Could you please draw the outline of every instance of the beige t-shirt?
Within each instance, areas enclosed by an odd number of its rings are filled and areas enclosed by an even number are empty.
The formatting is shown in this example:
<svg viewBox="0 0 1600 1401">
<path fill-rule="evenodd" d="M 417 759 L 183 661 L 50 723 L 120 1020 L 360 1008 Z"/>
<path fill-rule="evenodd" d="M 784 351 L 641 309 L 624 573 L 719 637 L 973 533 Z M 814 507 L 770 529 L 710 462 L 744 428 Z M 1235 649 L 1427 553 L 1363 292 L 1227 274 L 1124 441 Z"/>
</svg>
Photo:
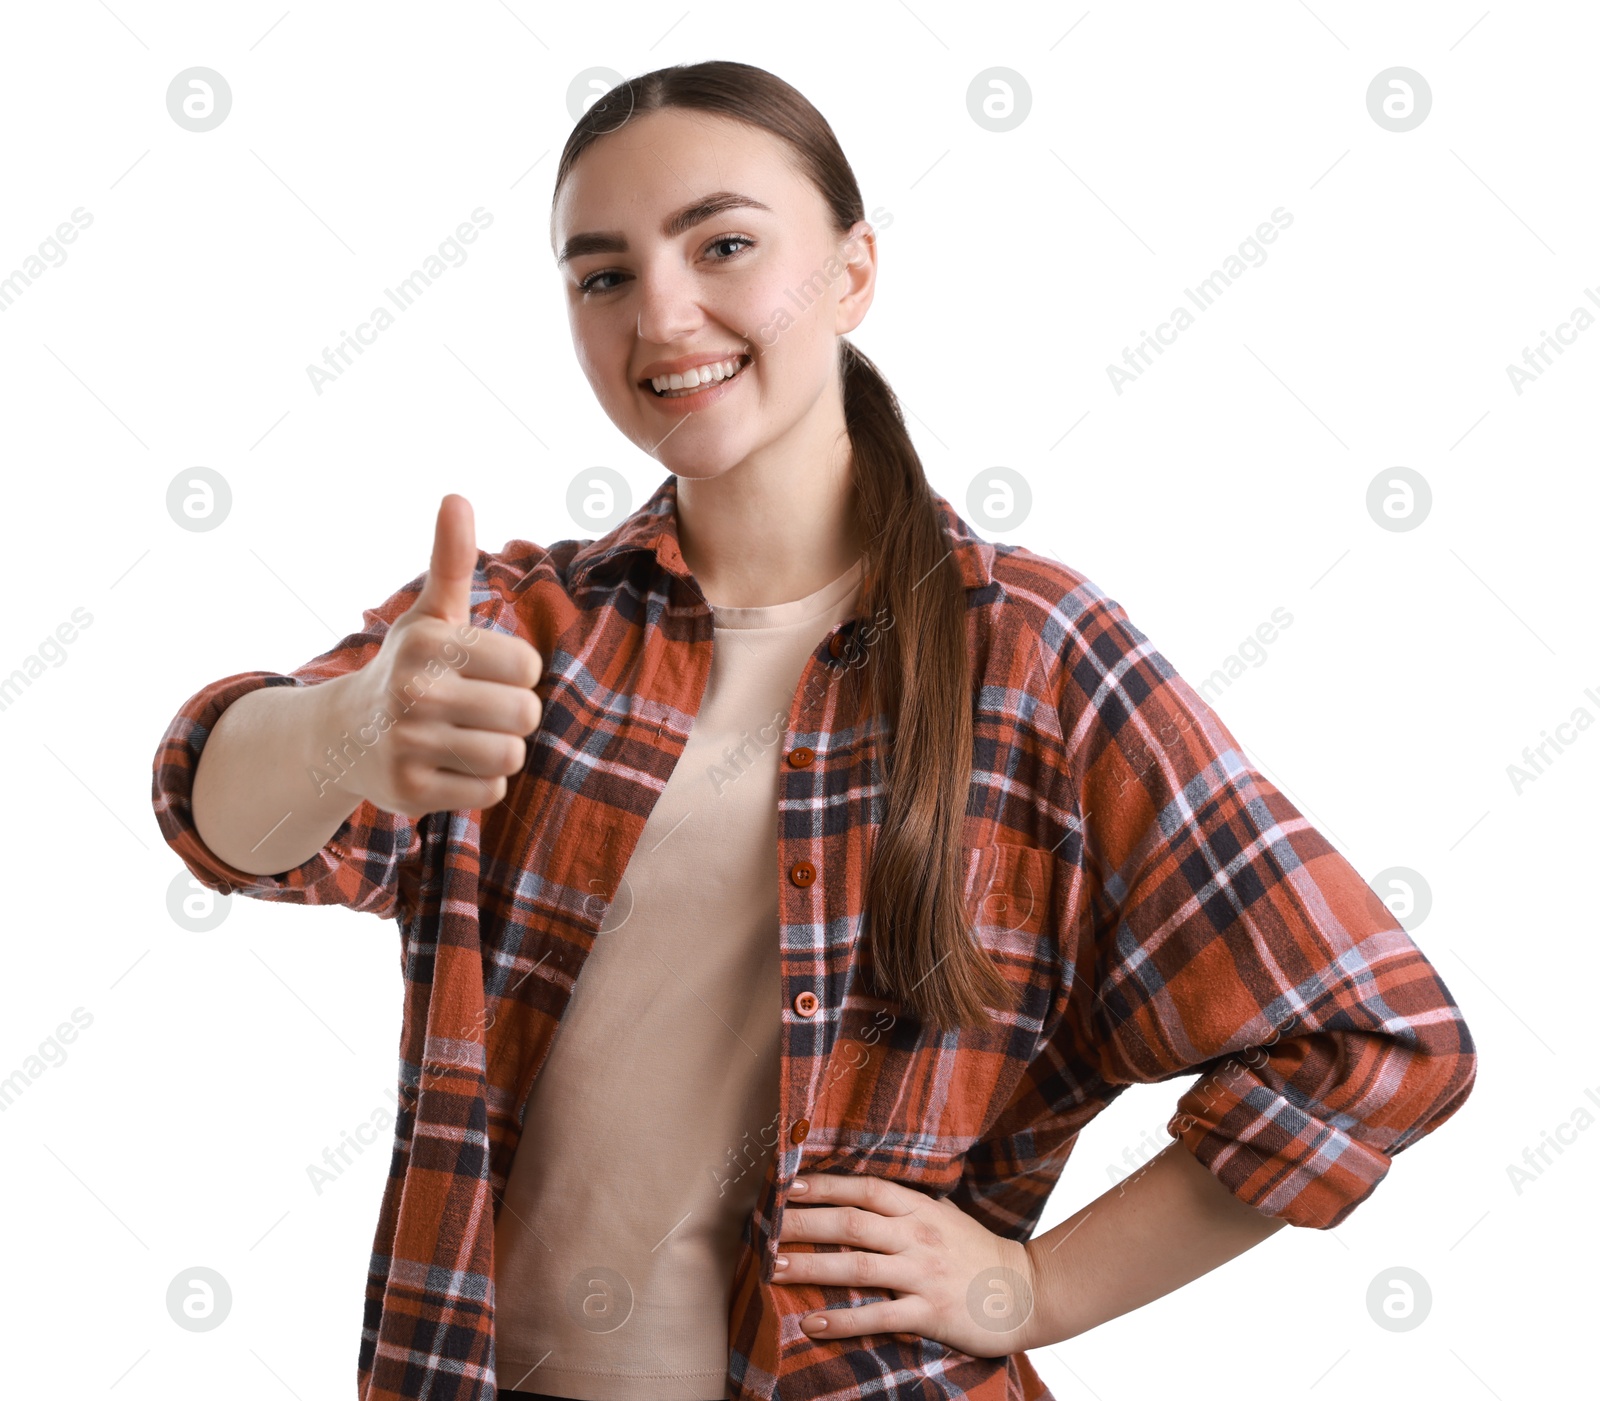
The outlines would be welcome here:
<svg viewBox="0 0 1600 1401">
<path fill-rule="evenodd" d="M 710 679 L 686 746 L 648 820 L 527 1102 L 525 1125 L 495 1227 L 496 1355 L 499 1386 L 594 1401 L 691 1401 L 723 1395 L 728 1359 L 728 1311 L 741 1234 L 776 1142 L 781 992 L 776 874 L 778 767 L 790 710 L 808 654 L 855 608 L 865 561 L 860 558 L 846 573 L 803 599 L 764 607 L 712 607 L 715 628 Z"/>
</svg>

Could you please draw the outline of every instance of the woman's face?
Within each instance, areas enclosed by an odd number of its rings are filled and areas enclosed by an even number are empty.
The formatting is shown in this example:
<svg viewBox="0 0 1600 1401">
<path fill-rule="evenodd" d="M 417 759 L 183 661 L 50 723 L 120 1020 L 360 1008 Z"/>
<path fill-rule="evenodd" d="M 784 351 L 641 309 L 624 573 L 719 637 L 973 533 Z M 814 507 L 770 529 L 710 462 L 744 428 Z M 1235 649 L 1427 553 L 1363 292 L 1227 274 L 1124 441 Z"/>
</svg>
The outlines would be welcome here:
<svg viewBox="0 0 1600 1401">
<path fill-rule="evenodd" d="M 586 377 L 607 415 L 629 439 L 674 472 L 697 478 L 715 476 L 785 437 L 836 434 L 843 417 L 837 383 L 838 336 L 855 328 L 870 304 L 875 266 L 870 227 L 864 220 L 847 237 L 835 234 L 821 194 L 791 165 L 788 144 L 749 124 L 694 110 L 664 109 L 634 118 L 587 149 L 574 166 L 553 210 L 553 246 L 564 281 L 575 350 Z M 657 375 L 726 360 L 739 366 L 734 376 L 664 397 L 648 381 Z"/>
</svg>

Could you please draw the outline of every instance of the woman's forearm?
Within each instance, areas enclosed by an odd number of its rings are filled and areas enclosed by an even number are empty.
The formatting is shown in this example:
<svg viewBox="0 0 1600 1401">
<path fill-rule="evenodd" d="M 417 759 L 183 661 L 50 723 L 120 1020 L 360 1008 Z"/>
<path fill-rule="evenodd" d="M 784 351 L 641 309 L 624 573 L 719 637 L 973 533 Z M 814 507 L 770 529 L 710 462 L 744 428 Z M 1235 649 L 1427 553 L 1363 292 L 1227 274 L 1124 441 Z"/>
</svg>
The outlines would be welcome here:
<svg viewBox="0 0 1600 1401">
<path fill-rule="evenodd" d="M 1051 1230 L 1026 1242 L 1034 1274 L 1034 1315 L 1028 1327 L 1027 1347 L 1047 1346 L 1078 1335 L 1167 1294 L 1252 1247 L 1288 1223 L 1265 1215 L 1237 1198 L 1176 1139 L 1139 1170 Z"/>
<path fill-rule="evenodd" d="M 200 839 L 217 857 L 240 870 L 255 874 L 280 874 L 309 860 L 341 826 L 361 800 L 353 781 L 319 782 L 312 776 L 319 768 L 340 774 L 324 757 L 329 746 L 338 747 L 352 722 L 351 702 L 346 692 L 354 673 L 303 687 L 265 687 L 246 693 L 222 712 L 202 751 L 192 790 L 193 817 Z"/>
</svg>

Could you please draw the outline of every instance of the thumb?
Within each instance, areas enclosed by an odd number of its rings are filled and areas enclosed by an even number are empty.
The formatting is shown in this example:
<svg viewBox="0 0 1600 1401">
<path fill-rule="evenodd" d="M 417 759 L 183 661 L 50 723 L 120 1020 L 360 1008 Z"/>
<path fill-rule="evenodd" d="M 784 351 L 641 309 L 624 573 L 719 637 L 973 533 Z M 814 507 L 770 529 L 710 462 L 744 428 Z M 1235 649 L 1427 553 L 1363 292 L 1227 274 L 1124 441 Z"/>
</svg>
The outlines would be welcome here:
<svg viewBox="0 0 1600 1401">
<path fill-rule="evenodd" d="M 470 622 L 470 589 L 477 558 L 473 511 L 467 499 L 457 494 L 448 494 L 442 498 L 437 517 L 431 561 L 423 586 L 411 610 L 456 623 Z"/>
</svg>

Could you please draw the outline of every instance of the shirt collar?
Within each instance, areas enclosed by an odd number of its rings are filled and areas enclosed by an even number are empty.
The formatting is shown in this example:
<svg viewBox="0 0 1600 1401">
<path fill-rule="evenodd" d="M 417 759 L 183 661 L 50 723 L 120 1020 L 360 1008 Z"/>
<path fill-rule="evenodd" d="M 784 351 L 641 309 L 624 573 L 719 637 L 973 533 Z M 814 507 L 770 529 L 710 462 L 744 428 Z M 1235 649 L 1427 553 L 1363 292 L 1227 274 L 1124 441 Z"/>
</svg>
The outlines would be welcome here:
<svg viewBox="0 0 1600 1401">
<path fill-rule="evenodd" d="M 569 564 L 569 581 L 581 586 L 592 569 L 638 551 L 653 551 L 661 568 L 687 581 L 692 576 L 679 547 L 677 527 L 677 476 L 670 473 L 641 507 L 606 535 L 580 545 Z M 942 495 L 934 492 L 934 503 L 963 585 L 968 589 L 986 587 L 993 579 L 994 544 L 979 538 Z"/>
</svg>

